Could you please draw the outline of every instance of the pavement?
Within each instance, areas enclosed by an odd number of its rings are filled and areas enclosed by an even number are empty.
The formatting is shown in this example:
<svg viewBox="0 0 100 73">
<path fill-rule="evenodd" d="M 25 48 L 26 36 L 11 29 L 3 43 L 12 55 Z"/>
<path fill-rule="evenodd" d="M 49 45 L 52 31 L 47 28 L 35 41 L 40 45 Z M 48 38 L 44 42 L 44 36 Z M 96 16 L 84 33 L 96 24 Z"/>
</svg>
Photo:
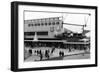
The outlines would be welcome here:
<svg viewBox="0 0 100 73">
<path fill-rule="evenodd" d="M 32 49 L 33 53 L 31 56 L 26 59 L 25 58 L 25 62 L 29 62 L 33 61 L 31 62 L 36 61 L 40 61 L 40 56 L 33 52 L 36 50 L 41 50 L 43 54 L 43 56 L 42 61 L 53 60 L 64 60 L 77 59 L 89 59 L 90 58 L 90 54 L 88 49 L 87 51 L 81 50 L 72 50 L 70 53 L 68 49 L 60 49 L 56 48 L 55 51 L 51 54 L 50 52 L 49 56 L 50 55 L 49 59 L 45 57 L 44 53 L 46 49 L 47 50 L 51 50 L 49 51 L 53 50 L 49 47 L 41 47 L 39 48 L 40 47 Z M 62 51 L 64 52 L 64 56 L 62 57 L 59 56 L 59 52 Z"/>
</svg>

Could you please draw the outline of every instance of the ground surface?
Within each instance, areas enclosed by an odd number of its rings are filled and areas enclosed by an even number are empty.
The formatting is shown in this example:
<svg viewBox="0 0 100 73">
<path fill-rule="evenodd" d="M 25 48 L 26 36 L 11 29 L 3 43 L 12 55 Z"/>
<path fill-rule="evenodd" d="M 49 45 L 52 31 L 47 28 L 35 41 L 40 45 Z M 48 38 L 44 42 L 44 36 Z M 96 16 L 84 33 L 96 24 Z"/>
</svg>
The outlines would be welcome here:
<svg viewBox="0 0 100 73">
<path fill-rule="evenodd" d="M 34 52 L 36 50 L 41 50 L 43 54 L 43 58 L 42 61 L 53 60 L 64 60 L 77 59 L 89 59 L 90 58 L 90 54 L 89 51 L 87 52 L 83 50 L 74 50 L 70 52 L 69 53 L 68 49 L 58 49 L 56 48 L 54 52 L 51 54 L 50 52 L 49 56 L 50 54 L 50 58 L 48 60 L 44 55 L 45 50 L 47 50 L 47 49 L 51 51 L 52 49 L 48 47 L 39 47 L 37 48 L 32 49 L 33 51 L 33 54 L 26 59 L 25 58 L 25 62 L 28 62 L 33 61 L 31 62 L 36 61 L 40 61 L 40 56 L 35 53 Z M 59 56 L 59 51 L 63 51 L 64 52 L 64 56 L 62 57 Z"/>
</svg>

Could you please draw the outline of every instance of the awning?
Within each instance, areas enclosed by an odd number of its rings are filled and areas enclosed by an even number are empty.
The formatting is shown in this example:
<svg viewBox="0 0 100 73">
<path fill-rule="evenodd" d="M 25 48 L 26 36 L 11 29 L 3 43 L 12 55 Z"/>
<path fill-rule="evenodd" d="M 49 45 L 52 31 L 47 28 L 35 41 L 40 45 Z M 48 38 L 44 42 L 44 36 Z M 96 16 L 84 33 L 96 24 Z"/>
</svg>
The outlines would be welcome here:
<svg viewBox="0 0 100 73">
<path fill-rule="evenodd" d="M 40 40 L 36 41 L 32 40 L 25 40 L 23 41 L 35 42 L 55 42 L 56 43 L 57 42 L 67 44 L 89 44 L 91 42 L 68 42 L 64 40 Z"/>
</svg>

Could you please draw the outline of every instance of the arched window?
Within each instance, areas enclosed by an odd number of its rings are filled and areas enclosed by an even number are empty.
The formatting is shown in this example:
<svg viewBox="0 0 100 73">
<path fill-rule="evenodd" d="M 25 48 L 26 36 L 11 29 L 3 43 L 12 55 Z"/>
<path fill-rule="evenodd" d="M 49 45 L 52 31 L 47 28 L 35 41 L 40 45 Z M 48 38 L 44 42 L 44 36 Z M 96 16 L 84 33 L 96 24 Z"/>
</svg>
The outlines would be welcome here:
<svg viewBox="0 0 100 73">
<path fill-rule="evenodd" d="M 56 22 L 57 25 L 59 25 L 59 22 Z"/>
<path fill-rule="evenodd" d="M 29 27 L 33 26 L 33 24 L 28 24 Z"/>
<path fill-rule="evenodd" d="M 47 25 L 47 23 L 44 24 Z"/>
<path fill-rule="evenodd" d="M 42 27 L 44 24 L 45 23 L 41 23 Z"/>
<path fill-rule="evenodd" d="M 49 22 L 49 25 L 51 25 L 51 22 Z"/>
<path fill-rule="evenodd" d="M 36 22 L 35 25 L 36 26 L 37 26 Z"/>
<path fill-rule="evenodd" d="M 40 23 L 36 24 L 39 26 L 40 26 Z"/>
<path fill-rule="evenodd" d="M 54 25 L 55 25 L 55 22 L 51 23 Z"/>
</svg>

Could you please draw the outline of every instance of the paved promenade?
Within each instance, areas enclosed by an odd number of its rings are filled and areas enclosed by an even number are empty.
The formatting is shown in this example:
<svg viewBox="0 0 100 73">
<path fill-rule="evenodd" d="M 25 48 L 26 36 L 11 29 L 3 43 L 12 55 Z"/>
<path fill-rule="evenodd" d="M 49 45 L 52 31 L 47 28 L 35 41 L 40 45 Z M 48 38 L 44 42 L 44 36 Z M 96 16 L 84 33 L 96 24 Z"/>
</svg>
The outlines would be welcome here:
<svg viewBox="0 0 100 73">
<path fill-rule="evenodd" d="M 43 55 L 42 61 L 51 60 L 63 60 L 76 59 L 86 59 L 90 58 L 90 54 L 88 49 L 87 51 L 81 50 L 72 50 L 70 53 L 68 49 L 60 49 L 56 48 L 53 53 L 51 53 L 49 53 L 49 59 L 45 57 L 45 50 L 50 50 L 50 52 L 51 52 L 52 49 L 48 47 L 39 47 L 41 48 L 36 48 L 32 49 L 33 54 L 30 56 L 25 60 L 26 62 L 35 61 L 40 61 L 40 56 L 33 52 L 36 50 L 41 50 L 41 51 Z M 59 56 L 59 52 L 61 51 L 64 52 L 64 56 Z"/>
</svg>

